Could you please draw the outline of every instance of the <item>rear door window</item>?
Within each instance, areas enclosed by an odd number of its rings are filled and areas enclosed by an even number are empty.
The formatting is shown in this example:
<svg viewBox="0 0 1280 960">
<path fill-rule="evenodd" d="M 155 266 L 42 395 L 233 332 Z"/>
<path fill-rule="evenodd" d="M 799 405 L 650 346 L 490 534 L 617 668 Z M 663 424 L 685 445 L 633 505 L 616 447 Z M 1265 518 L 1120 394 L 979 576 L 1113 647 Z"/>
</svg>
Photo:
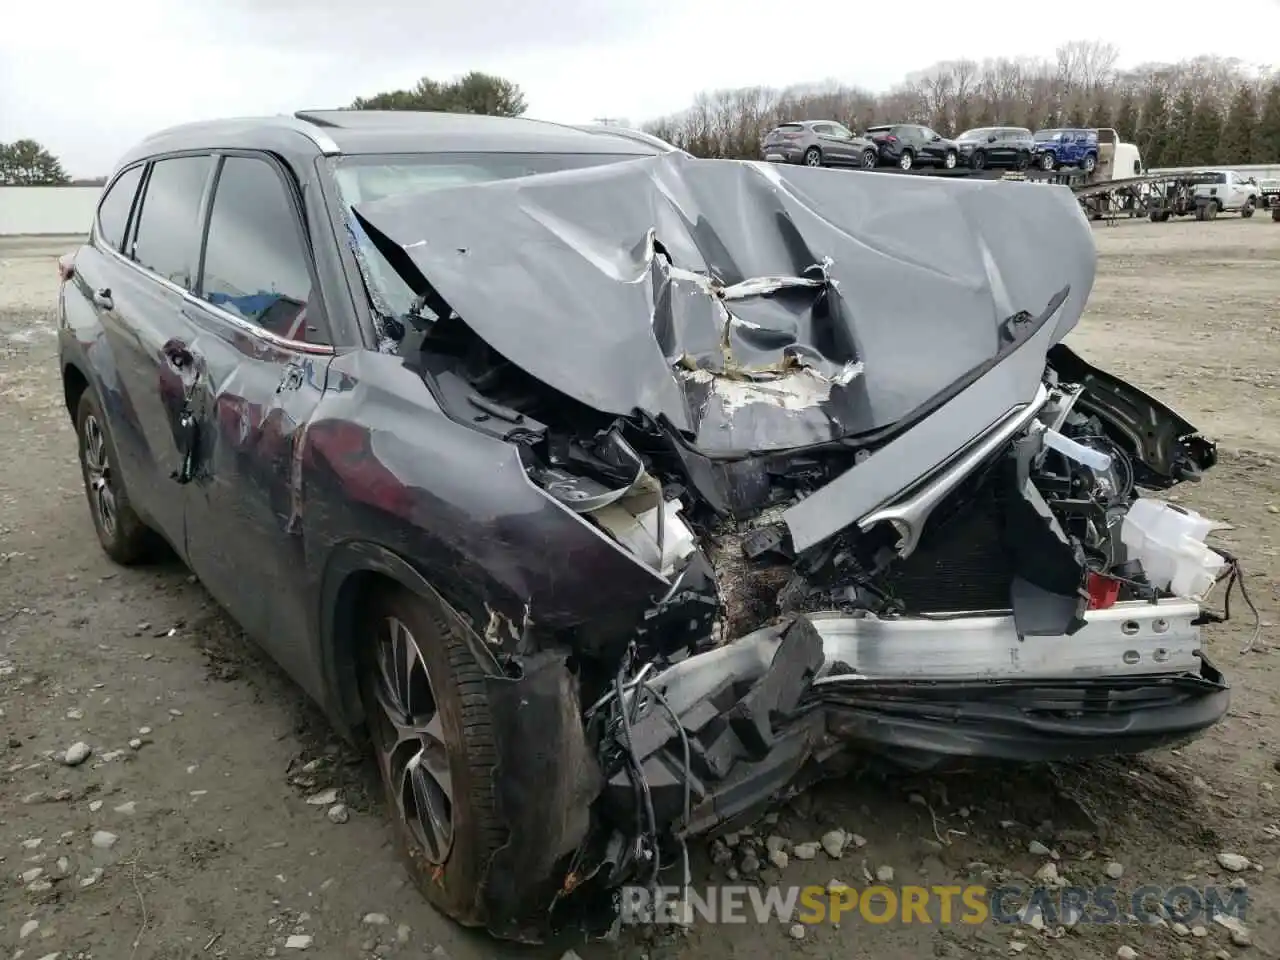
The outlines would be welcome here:
<svg viewBox="0 0 1280 960">
<path fill-rule="evenodd" d="M 129 218 L 141 179 L 145 164 L 139 164 L 120 175 L 103 196 L 98 210 L 98 224 L 100 236 L 112 249 L 121 250 Z"/>
<path fill-rule="evenodd" d="M 228 156 L 218 177 L 210 215 L 200 296 L 218 308 L 286 339 L 309 342 L 322 342 L 318 308 L 312 304 L 310 258 L 294 203 L 290 199 L 287 184 L 275 166 L 265 159 L 241 156 Z"/>
<path fill-rule="evenodd" d="M 201 202 L 213 159 L 208 155 L 167 158 L 154 162 L 145 191 L 130 255 L 138 264 L 184 289 L 193 288 L 199 250 Z"/>
</svg>

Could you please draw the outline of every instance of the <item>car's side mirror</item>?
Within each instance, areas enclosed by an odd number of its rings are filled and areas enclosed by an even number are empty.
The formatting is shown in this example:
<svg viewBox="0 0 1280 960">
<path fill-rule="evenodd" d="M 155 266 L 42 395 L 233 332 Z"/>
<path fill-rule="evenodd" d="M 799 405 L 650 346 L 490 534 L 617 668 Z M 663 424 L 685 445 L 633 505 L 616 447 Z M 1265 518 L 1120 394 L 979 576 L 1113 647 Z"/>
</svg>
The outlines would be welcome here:
<svg viewBox="0 0 1280 960">
<path fill-rule="evenodd" d="M 998 138 L 994 134 L 987 137 L 987 142 L 992 143 L 996 142 Z"/>
</svg>

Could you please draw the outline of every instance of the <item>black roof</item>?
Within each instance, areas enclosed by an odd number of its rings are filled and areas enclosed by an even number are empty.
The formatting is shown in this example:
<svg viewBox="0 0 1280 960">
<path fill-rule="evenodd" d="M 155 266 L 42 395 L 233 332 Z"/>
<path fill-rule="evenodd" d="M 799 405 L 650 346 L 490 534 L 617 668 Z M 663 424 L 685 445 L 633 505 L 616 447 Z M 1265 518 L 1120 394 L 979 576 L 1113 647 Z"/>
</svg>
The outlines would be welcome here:
<svg viewBox="0 0 1280 960">
<path fill-rule="evenodd" d="M 230 149 L 278 149 L 284 151 L 307 151 L 332 155 L 370 153 L 425 152 L 504 152 L 654 155 L 660 150 L 636 139 L 538 120 L 440 112 L 313 110 L 287 116 L 236 118 L 184 124 L 156 132 L 129 151 L 122 164 L 155 154 L 187 150 Z"/>
</svg>

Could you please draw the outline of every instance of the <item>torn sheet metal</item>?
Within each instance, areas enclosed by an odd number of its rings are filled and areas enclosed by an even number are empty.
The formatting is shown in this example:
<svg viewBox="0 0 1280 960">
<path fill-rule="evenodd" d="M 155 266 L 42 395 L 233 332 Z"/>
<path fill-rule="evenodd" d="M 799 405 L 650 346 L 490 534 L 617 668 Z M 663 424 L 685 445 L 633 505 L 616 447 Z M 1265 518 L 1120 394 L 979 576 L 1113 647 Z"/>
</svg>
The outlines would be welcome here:
<svg viewBox="0 0 1280 960">
<path fill-rule="evenodd" d="M 672 155 L 384 199 L 356 207 L 361 222 L 389 246 L 401 270 L 410 261 L 432 288 L 492 347 L 540 380 L 600 411 L 627 416 L 639 410 L 665 417 L 707 451 L 780 449 L 885 428 L 1000 350 L 1003 321 L 1024 309 L 1035 315 L 1065 286 L 1072 291 L 1057 320 L 1058 338 L 1077 322 L 1094 280 L 1095 251 L 1089 227 L 1068 189 L 1000 182 L 963 182 L 694 159 Z M 775 393 L 746 395 L 725 383 L 772 384 Z"/>
</svg>

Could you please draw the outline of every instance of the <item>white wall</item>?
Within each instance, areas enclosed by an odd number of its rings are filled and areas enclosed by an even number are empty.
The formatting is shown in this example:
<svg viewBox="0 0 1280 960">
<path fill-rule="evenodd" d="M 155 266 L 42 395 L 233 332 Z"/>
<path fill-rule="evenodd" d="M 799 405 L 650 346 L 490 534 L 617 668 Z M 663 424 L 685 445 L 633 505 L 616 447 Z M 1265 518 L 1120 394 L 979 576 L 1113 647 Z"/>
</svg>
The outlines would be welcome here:
<svg viewBox="0 0 1280 960">
<path fill-rule="evenodd" d="M 55 234 L 88 235 L 102 187 L 0 187 L 0 236 Z"/>
</svg>

